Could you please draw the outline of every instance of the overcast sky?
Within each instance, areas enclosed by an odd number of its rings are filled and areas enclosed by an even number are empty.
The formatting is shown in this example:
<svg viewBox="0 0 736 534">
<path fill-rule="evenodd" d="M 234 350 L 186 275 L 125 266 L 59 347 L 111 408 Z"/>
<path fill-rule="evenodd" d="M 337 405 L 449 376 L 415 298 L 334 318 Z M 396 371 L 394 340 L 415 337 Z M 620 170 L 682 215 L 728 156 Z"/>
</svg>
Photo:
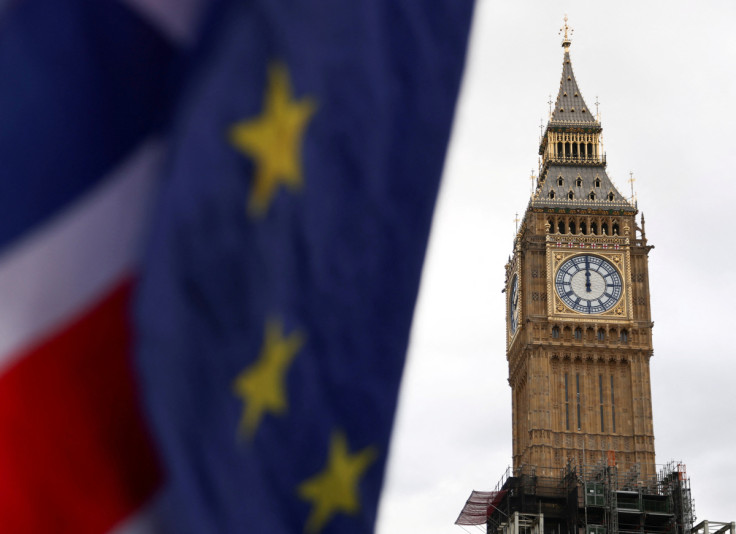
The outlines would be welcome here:
<svg viewBox="0 0 736 534">
<path fill-rule="evenodd" d="M 736 254 L 734 245 L 736 200 L 736 4 L 733 0 L 694 2 L 493 1 L 478 0 L 467 66 L 420 291 L 378 527 L 379 534 L 410 532 L 459 534 L 464 530 L 453 524 L 472 489 L 492 490 L 511 461 L 511 400 L 505 351 L 504 265 L 512 250 L 515 212 L 523 213 L 529 199 L 531 170 L 536 171 L 540 119 L 547 120 L 549 94 L 555 99 L 562 68 L 561 28 L 565 12 L 573 29 L 571 60 L 582 95 L 592 111 L 598 96 L 609 175 L 622 193 L 629 195 L 629 172 L 633 170 L 639 209 L 645 214 L 647 239 L 656 247 L 649 256 L 655 352 L 651 364 L 657 463 L 683 459 L 690 476 L 697 520 L 736 521 L 736 356 L 731 333 L 736 327 Z"/>
</svg>

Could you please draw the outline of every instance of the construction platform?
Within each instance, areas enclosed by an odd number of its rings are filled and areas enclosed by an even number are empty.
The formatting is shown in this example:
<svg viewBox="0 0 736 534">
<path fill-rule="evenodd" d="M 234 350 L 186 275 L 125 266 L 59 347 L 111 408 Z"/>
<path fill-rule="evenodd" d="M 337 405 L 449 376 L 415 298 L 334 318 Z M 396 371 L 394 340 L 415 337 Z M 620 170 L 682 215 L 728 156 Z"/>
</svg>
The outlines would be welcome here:
<svg viewBox="0 0 736 534">
<path fill-rule="evenodd" d="M 638 464 L 621 473 L 611 458 L 593 466 L 578 466 L 571 462 L 555 476 L 536 476 L 541 470 L 529 468 L 508 469 L 493 491 L 472 493 L 455 524 L 465 526 L 485 527 L 486 534 L 715 534 L 725 534 L 724 526 L 733 524 L 717 524 L 719 528 L 708 530 L 708 524 L 698 530 L 693 525 L 695 517 L 689 482 L 683 463 L 673 462 L 661 467 L 653 478 L 642 479 Z M 736 534 L 732 527 L 729 534 Z"/>
</svg>

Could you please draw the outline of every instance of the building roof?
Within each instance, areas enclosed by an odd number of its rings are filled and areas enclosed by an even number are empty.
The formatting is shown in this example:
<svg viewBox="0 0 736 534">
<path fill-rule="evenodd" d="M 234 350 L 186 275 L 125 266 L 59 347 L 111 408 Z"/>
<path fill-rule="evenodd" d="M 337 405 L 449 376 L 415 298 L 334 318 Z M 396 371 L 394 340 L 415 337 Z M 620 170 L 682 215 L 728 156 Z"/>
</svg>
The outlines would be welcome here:
<svg viewBox="0 0 736 534">
<path fill-rule="evenodd" d="M 588 107 L 585 102 L 576 81 L 570 59 L 569 48 L 569 44 L 565 49 L 563 61 L 563 68 L 558 95 L 552 113 L 549 126 L 554 126 L 559 123 L 570 123 L 570 122 L 595 124 L 598 122 L 595 116 Z"/>
<path fill-rule="evenodd" d="M 535 192 L 531 203 L 532 207 L 559 208 L 583 208 L 613 210 L 635 211 L 636 209 L 618 190 L 609 178 L 603 165 L 589 166 L 553 165 L 549 166 L 546 177 L 538 186 Z M 568 198 L 572 192 L 572 199 Z"/>
</svg>

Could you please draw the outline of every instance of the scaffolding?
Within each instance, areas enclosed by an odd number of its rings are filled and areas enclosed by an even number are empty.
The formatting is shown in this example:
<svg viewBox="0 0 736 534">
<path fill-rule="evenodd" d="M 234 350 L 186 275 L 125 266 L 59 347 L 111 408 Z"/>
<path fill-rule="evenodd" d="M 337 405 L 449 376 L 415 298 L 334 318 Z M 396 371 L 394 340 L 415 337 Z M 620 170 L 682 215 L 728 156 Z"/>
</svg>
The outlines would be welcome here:
<svg viewBox="0 0 736 534">
<path fill-rule="evenodd" d="M 572 458 L 563 469 L 539 469 L 525 466 L 515 469 L 508 469 L 493 492 L 486 492 L 486 500 L 479 504 L 486 510 L 485 524 L 487 534 L 692 534 L 726 534 L 726 530 L 696 532 L 692 529 L 695 518 L 689 483 L 684 466 L 681 462 L 671 462 L 662 467 L 657 474 L 647 479 L 643 479 L 638 464 L 626 470 L 619 470 L 614 455 L 610 454 L 595 465 L 578 465 Z M 481 524 L 482 516 L 476 506 L 474 524 Z M 462 513 L 456 524 L 465 524 L 460 519 L 469 516 Z M 548 476 L 537 476 L 538 470 Z"/>
<path fill-rule="evenodd" d="M 705 520 L 694 527 L 691 531 L 692 534 L 736 534 L 736 522 L 718 522 Z"/>
<path fill-rule="evenodd" d="M 578 505 L 582 510 L 582 518 L 578 520 L 578 527 L 584 527 L 586 534 L 680 534 L 689 534 L 695 518 L 688 480 L 683 463 L 671 462 L 662 467 L 655 477 L 642 479 L 640 466 L 635 464 L 629 469 L 623 472 L 616 466 L 615 459 L 609 456 L 608 461 L 589 467 L 567 466 L 576 475 L 578 483 L 585 489 L 585 500 Z"/>
<path fill-rule="evenodd" d="M 544 534 L 544 519 L 543 514 L 525 513 L 521 513 L 517 511 L 512 514 L 508 519 L 508 521 L 503 523 L 498 530 L 498 534 Z"/>
<path fill-rule="evenodd" d="M 692 499 L 689 480 L 686 473 L 686 469 L 684 464 L 680 462 L 670 462 L 659 472 L 659 479 L 660 483 L 672 496 L 674 512 L 678 518 L 678 525 L 682 528 L 677 534 L 690 534 L 693 530 L 693 526 L 695 519 L 694 503 Z"/>
</svg>

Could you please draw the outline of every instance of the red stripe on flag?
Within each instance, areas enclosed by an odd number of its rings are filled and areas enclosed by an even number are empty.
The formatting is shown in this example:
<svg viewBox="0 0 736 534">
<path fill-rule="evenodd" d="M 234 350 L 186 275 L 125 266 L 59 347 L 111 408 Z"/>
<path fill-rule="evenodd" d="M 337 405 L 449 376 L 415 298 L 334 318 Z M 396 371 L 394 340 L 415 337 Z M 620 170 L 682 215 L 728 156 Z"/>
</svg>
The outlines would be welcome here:
<svg viewBox="0 0 736 534">
<path fill-rule="evenodd" d="M 0 528 L 3 532 L 24 533 L 28 532 L 85 534 L 105 532 L 140 507 L 159 485 L 160 475 L 149 437 L 143 424 L 130 362 L 131 336 L 128 314 L 132 285 L 130 281 L 123 281 L 77 320 L 25 354 L 0 379 Z"/>
</svg>

